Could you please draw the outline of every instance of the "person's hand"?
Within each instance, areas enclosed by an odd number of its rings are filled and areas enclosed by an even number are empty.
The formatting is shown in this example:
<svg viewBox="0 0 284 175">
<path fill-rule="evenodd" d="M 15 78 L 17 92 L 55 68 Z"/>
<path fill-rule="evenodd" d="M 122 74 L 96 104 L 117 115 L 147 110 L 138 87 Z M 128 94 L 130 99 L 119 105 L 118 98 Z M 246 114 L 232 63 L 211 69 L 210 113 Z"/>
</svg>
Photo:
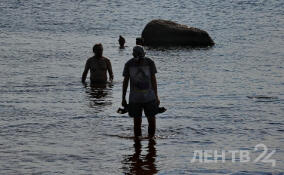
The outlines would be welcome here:
<svg viewBox="0 0 284 175">
<path fill-rule="evenodd" d="M 87 83 L 85 81 L 81 81 L 83 86 L 86 87 L 87 87 Z"/>
<path fill-rule="evenodd" d="M 123 99 L 121 104 L 122 104 L 123 107 L 126 107 L 127 106 L 127 102 L 126 99 Z"/>
<path fill-rule="evenodd" d="M 113 77 L 110 77 L 109 80 L 112 84 L 113 81 Z"/>
</svg>

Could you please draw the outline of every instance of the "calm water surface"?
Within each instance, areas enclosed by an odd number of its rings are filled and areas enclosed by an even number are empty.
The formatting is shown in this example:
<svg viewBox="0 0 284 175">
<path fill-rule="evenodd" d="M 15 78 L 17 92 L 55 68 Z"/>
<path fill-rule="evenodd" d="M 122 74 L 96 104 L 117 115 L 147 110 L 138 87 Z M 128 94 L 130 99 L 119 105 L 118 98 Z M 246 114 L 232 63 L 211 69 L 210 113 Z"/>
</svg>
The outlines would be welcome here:
<svg viewBox="0 0 284 175">
<path fill-rule="evenodd" d="M 280 174 L 284 172 L 284 62 L 284 2 L 280 0 L 252 1 L 241 0 L 231 1 L 214 0 L 210 1 L 136 1 L 107 1 L 75 0 L 69 1 L 1 0 L 0 5 L 0 152 L 0 174 L 6 175 L 21 174 L 235 174 Z M 162 106 L 166 107 L 168 111 L 157 116 L 157 139 L 153 141 L 145 139 L 139 142 L 133 142 L 132 121 L 127 115 L 118 115 L 115 110 L 120 106 L 122 86 L 122 70 L 125 62 L 130 59 L 135 40 L 149 21 L 157 18 L 171 20 L 208 31 L 216 43 L 213 48 L 203 49 L 180 48 L 158 49 L 147 48 L 147 55 L 156 62 L 159 91 Z M 92 55 L 92 45 L 100 41 L 104 46 L 104 55 L 111 59 L 116 81 L 105 89 L 92 89 L 81 84 L 80 79 L 86 59 Z M 232 156 L 226 153 L 225 164 L 220 160 L 216 163 L 191 163 L 195 150 L 216 150 L 220 153 L 224 150 L 244 150 L 250 152 L 251 162 L 242 163 L 238 155 L 234 164 Z M 262 151 L 254 151 L 254 147 L 261 142 L 268 147 L 268 152 L 277 151 L 270 158 L 276 160 L 276 166 L 272 167 L 271 163 L 253 162 Z M 118 35 L 126 37 L 126 49 L 118 50 Z M 147 136 L 147 123 L 144 117 L 143 124 L 143 135 Z M 263 96 L 272 98 L 253 98 L 256 96 Z"/>
</svg>

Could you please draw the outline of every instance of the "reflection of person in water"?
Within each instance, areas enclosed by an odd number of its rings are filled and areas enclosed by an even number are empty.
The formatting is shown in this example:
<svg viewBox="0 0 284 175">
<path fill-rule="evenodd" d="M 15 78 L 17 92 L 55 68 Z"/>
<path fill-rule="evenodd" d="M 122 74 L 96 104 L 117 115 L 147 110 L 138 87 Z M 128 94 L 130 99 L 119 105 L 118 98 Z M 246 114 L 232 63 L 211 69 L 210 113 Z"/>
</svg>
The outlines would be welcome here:
<svg viewBox="0 0 284 175">
<path fill-rule="evenodd" d="M 122 162 L 124 166 L 123 169 L 125 174 L 134 175 L 132 174 L 139 175 L 145 175 L 143 174 L 152 175 L 158 173 L 158 171 L 156 165 L 155 166 L 156 150 L 155 145 L 156 143 L 154 139 L 149 139 L 149 141 L 147 149 L 147 153 L 145 156 L 141 155 L 142 149 L 141 141 L 138 139 L 134 139 L 135 143 L 134 144 L 135 153 L 134 151 L 133 155 L 127 155 L 123 161 L 124 162 Z"/>
<path fill-rule="evenodd" d="M 104 106 L 110 105 L 112 104 L 110 100 L 109 99 L 109 94 L 111 91 L 111 89 L 112 87 L 110 83 L 108 87 L 105 86 L 107 85 L 102 84 L 100 87 L 99 85 L 88 87 L 87 85 L 86 88 L 86 93 L 88 98 L 90 102 L 90 107 L 93 108 L 98 108 L 98 110 L 101 110 L 101 107 Z"/>
<path fill-rule="evenodd" d="M 109 59 L 105 57 L 103 57 L 103 48 L 102 44 L 95 44 L 93 48 L 93 51 L 95 55 L 87 60 L 85 67 L 85 69 L 82 75 L 82 83 L 86 84 L 85 83 L 85 82 L 89 69 L 90 71 L 90 76 L 91 86 L 95 85 L 99 85 L 106 84 L 107 82 L 107 70 L 109 74 L 109 79 L 112 83 L 113 77 L 113 75 L 111 63 Z"/>
</svg>

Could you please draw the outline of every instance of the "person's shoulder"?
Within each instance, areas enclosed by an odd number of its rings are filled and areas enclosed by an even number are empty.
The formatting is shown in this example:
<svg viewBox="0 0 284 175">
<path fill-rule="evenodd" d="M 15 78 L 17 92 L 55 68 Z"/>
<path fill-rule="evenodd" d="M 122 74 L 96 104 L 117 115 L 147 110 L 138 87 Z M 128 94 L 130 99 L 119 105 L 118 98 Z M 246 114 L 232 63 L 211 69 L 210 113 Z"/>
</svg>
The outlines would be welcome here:
<svg viewBox="0 0 284 175">
<path fill-rule="evenodd" d="M 155 62 L 151 59 L 147 57 L 145 57 L 146 62 L 148 62 L 150 64 L 155 64 Z"/>
<path fill-rule="evenodd" d="M 93 57 L 89 57 L 86 62 L 89 63 L 93 60 Z"/>
<path fill-rule="evenodd" d="M 106 57 L 102 57 L 103 59 L 104 60 L 108 62 L 110 62 L 110 59 Z"/>
<path fill-rule="evenodd" d="M 132 58 L 126 62 L 125 65 L 130 65 L 134 63 L 134 59 Z"/>
</svg>

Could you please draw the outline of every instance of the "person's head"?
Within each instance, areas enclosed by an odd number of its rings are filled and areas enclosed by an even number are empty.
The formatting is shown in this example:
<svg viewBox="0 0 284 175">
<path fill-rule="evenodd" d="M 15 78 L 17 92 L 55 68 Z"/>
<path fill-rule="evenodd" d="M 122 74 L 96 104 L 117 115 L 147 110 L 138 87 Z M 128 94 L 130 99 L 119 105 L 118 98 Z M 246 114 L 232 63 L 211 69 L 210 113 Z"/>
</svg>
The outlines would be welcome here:
<svg viewBox="0 0 284 175">
<path fill-rule="evenodd" d="M 97 43 L 99 44 L 95 44 L 93 47 L 93 51 L 96 57 L 97 56 L 102 57 L 103 51 L 103 47 L 101 43 Z"/>
<path fill-rule="evenodd" d="M 140 45 L 143 46 L 144 44 L 144 39 L 139 37 L 140 38 L 136 38 L 136 45 Z"/>
<path fill-rule="evenodd" d="M 146 53 L 145 52 L 143 47 L 139 45 L 138 45 L 134 47 L 133 50 L 133 55 L 135 60 L 139 60 L 144 58 Z"/>
<path fill-rule="evenodd" d="M 120 35 L 119 38 L 118 42 L 119 40 L 119 43 L 120 47 L 124 47 L 125 42 L 125 38 Z"/>
</svg>

